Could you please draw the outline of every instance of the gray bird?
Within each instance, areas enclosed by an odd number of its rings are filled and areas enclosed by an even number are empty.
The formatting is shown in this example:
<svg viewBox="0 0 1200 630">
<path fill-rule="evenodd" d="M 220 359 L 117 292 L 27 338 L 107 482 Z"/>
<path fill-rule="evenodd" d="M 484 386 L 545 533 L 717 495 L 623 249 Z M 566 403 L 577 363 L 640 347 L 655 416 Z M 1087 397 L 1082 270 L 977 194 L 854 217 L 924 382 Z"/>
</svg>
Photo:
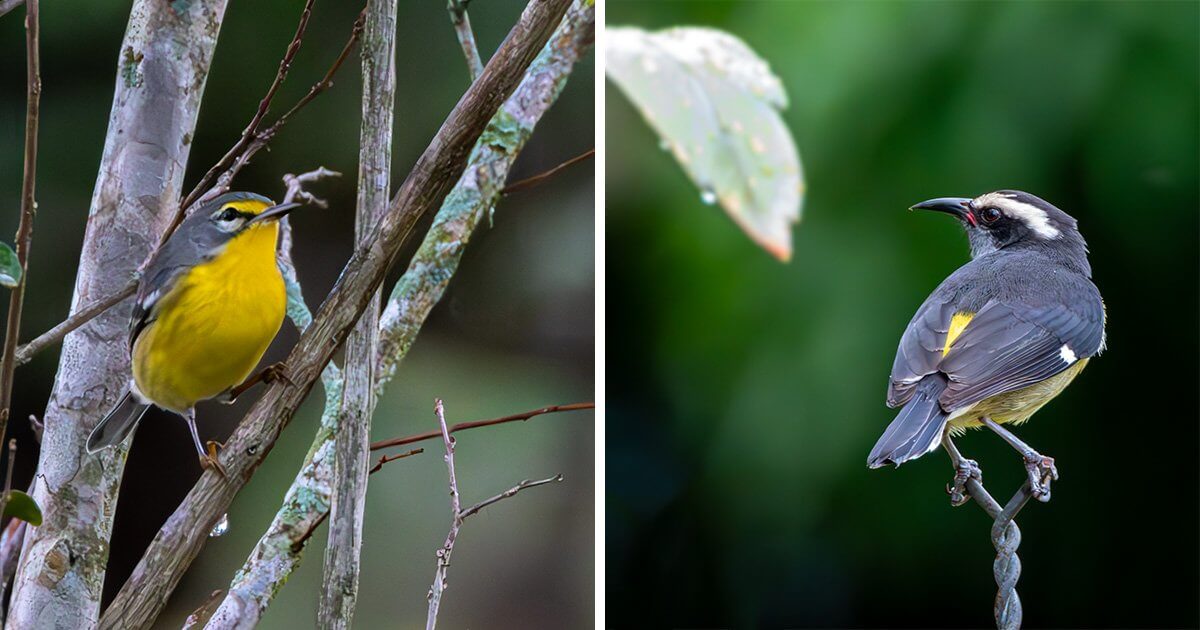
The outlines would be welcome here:
<svg viewBox="0 0 1200 630">
<path fill-rule="evenodd" d="M 1065 388 L 1105 345 L 1105 307 L 1091 276 L 1086 243 L 1077 228 L 1076 220 L 1050 203 L 1026 192 L 1003 190 L 972 198 L 938 198 L 911 207 L 948 213 L 958 218 L 966 230 L 973 259 L 946 278 L 919 308 L 901 337 L 891 374 L 886 405 L 902 409 L 873 447 L 867 461 L 870 468 L 903 463 L 936 449 L 938 445 L 968 428 L 989 427 L 1024 455 L 1034 497 L 1048 500 L 1050 480 L 1058 476 L 1052 459 L 1040 455 L 999 425 L 1023 423 Z"/>
</svg>

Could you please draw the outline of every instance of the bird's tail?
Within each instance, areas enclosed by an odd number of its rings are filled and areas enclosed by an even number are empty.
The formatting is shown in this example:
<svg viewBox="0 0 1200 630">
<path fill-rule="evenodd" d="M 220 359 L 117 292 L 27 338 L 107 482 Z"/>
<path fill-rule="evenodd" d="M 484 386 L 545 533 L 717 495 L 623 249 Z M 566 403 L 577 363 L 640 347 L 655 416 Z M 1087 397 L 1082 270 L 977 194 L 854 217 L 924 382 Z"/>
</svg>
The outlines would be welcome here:
<svg viewBox="0 0 1200 630">
<path fill-rule="evenodd" d="M 149 405 L 140 401 L 132 391 L 128 391 L 104 419 L 99 422 L 89 437 L 86 447 L 89 453 L 93 453 L 102 449 L 120 444 L 131 434 Z"/>
<path fill-rule="evenodd" d="M 939 444 L 948 416 L 939 405 L 938 398 L 948 384 L 943 377 L 926 377 L 918 386 L 913 396 L 887 428 L 875 445 L 868 458 L 868 468 L 876 468 L 889 464 L 899 465 L 934 450 Z"/>
</svg>

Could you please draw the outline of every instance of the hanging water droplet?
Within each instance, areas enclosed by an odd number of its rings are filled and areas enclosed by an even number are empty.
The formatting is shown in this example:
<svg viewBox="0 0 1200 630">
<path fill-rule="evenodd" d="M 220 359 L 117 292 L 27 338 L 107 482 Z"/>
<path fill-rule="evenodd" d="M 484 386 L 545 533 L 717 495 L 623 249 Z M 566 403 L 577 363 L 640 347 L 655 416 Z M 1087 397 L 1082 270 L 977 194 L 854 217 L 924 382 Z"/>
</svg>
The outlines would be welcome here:
<svg viewBox="0 0 1200 630">
<path fill-rule="evenodd" d="M 228 514 L 224 513 L 214 527 L 210 531 L 208 535 L 213 538 L 225 535 L 229 529 L 229 523 Z"/>
<path fill-rule="evenodd" d="M 715 192 L 708 189 L 704 189 L 701 193 L 701 201 L 706 205 L 711 205 L 715 204 L 717 200 L 717 196 Z"/>
<path fill-rule="evenodd" d="M 663 151 L 670 151 L 672 147 L 672 143 L 665 139 L 661 139 L 658 144 L 659 148 Z"/>
</svg>

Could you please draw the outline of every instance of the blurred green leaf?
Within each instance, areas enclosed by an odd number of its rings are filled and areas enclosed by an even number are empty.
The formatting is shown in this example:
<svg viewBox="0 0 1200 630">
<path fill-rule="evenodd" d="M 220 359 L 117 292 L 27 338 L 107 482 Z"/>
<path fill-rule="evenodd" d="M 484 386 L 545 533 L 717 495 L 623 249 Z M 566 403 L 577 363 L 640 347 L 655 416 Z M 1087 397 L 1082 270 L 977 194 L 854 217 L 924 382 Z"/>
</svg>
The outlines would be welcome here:
<svg viewBox="0 0 1200 630">
<path fill-rule="evenodd" d="M 22 273 L 21 267 L 15 252 L 7 243 L 0 242 L 0 285 L 11 288 L 15 287 L 19 284 Z"/>
<path fill-rule="evenodd" d="M 788 260 L 792 254 L 791 225 L 798 220 L 804 187 L 798 151 L 779 113 L 788 105 L 782 82 L 743 41 L 725 32 L 709 28 L 681 27 L 652 33 L 635 28 L 609 28 L 606 49 L 606 73 L 635 105 L 660 138 L 662 148 L 671 152 L 701 191 L 700 198 L 706 205 L 718 202 L 754 241 L 780 260 Z"/>
<path fill-rule="evenodd" d="M 24 521 L 34 526 L 39 526 L 42 522 L 42 514 L 40 508 L 32 497 L 23 491 L 15 490 L 11 490 L 8 494 L 7 501 L 3 512 L 3 516 L 10 516 Z"/>
</svg>

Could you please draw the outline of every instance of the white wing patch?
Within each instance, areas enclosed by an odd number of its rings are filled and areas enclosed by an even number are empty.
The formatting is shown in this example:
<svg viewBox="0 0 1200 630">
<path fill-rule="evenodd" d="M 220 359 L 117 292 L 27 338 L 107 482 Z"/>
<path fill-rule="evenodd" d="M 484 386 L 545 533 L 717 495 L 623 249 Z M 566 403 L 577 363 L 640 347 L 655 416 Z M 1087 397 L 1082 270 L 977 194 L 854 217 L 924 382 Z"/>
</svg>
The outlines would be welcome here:
<svg viewBox="0 0 1200 630">
<path fill-rule="evenodd" d="M 1045 211 L 1035 206 L 1014 199 L 999 193 L 989 193 L 974 200 L 975 205 L 982 207 L 996 207 L 1012 217 L 1020 220 L 1028 226 L 1035 234 L 1044 239 L 1056 239 L 1061 235 L 1060 231 L 1051 224 Z"/>
<path fill-rule="evenodd" d="M 1078 359 L 1075 353 L 1068 344 L 1064 344 L 1060 349 L 1059 356 L 1068 366 L 1073 363 Z"/>
</svg>

